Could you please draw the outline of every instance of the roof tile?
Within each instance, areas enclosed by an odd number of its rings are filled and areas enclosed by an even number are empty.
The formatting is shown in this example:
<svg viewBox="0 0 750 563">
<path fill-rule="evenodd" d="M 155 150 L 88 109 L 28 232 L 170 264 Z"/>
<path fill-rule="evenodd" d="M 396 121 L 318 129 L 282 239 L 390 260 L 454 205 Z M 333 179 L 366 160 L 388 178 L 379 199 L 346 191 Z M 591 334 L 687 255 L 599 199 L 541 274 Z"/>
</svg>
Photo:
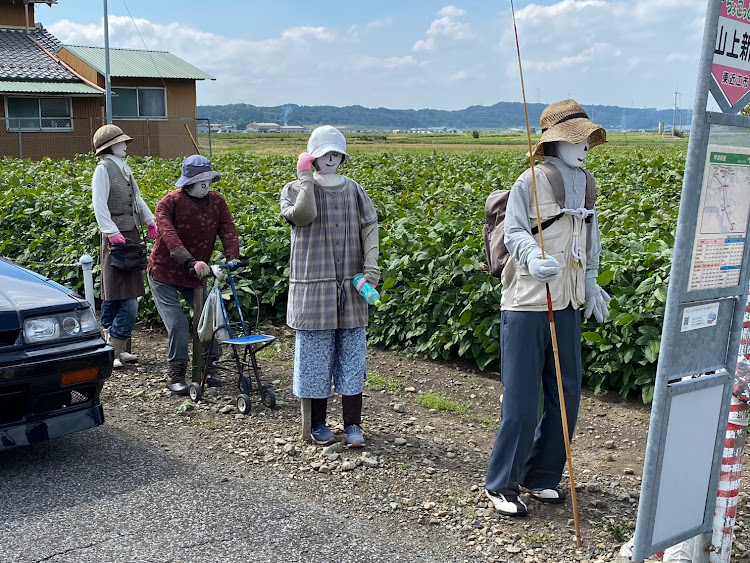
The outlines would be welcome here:
<svg viewBox="0 0 750 563">
<path fill-rule="evenodd" d="M 27 38 L 24 30 L 12 28 L 0 28 L 0 79 L 8 80 L 53 81 L 68 81 L 81 82 L 79 78 L 52 59 Z M 29 32 L 32 37 L 49 50 L 54 51 L 60 46 L 59 42 L 42 27 Z"/>
</svg>

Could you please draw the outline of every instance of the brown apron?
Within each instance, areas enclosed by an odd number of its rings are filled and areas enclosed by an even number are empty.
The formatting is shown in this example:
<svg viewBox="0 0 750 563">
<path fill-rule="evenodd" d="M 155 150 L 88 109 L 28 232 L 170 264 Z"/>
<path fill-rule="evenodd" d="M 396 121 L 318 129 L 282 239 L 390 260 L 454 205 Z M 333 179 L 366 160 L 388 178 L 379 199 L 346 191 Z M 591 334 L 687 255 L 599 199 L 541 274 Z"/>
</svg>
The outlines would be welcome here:
<svg viewBox="0 0 750 563">
<path fill-rule="evenodd" d="M 119 271 L 111 267 L 108 236 L 101 233 L 101 252 L 100 256 L 101 272 L 101 299 L 108 301 L 114 301 L 136 298 L 145 295 L 145 289 L 143 277 L 143 271 Z M 120 232 L 128 242 L 142 242 L 138 228 L 128 231 Z"/>
</svg>

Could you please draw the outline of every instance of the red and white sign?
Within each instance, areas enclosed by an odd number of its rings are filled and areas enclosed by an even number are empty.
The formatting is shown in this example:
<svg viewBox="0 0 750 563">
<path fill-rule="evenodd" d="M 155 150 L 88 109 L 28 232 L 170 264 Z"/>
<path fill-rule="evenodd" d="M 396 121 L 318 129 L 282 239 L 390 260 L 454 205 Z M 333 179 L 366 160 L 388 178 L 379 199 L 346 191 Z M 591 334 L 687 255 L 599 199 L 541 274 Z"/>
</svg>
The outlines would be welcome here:
<svg viewBox="0 0 750 563">
<path fill-rule="evenodd" d="M 712 74 L 730 106 L 734 106 L 742 97 L 750 92 L 750 0 L 722 0 L 720 9 L 712 68 Z"/>
</svg>

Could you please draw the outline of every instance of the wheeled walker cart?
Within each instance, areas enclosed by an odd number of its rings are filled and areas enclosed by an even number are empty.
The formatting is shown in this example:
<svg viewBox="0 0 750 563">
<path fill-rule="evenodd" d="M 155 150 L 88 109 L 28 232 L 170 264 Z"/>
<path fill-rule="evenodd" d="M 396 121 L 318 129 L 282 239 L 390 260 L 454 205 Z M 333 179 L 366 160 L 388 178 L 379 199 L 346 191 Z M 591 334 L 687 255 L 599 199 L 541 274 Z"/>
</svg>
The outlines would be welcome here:
<svg viewBox="0 0 750 563">
<path fill-rule="evenodd" d="M 239 318 L 239 322 L 230 322 L 223 299 L 219 298 L 221 323 L 216 323 L 212 330 L 210 351 L 202 356 L 201 382 L 192 382 L 189 388 L 189 397 L 195 402 L 202 400 L 210 368 L 221 372 L 237 371 L 237 386 L 239 393 L 236 400 L 238 411 L 244 415 L 249 413 L 252 405 L 251 394 L 257 392 L 262 403 L 267 407 L 273 409 L 276 404 L 276 397 L 273 390 L 263 385 L 256 355 L 261 350 L 269 345 L 275 340 L 274 336 L 259 334 L 252 334 L 244 318 L 234 281 L 231 271 L 248 265 L 246 261 L 233 264 L 216 265 L 211 268 L 215 284 L 222 283 L 221 277 L 226 276 L 226 281 L 231 289 L 234 304 Z M 217 341 L 222 345 L 230 345 L 231 353 L 228 359 L 211 362 L 209 355 L 215 349 Z M 222 337 L 228 334 L 228 338 Z"/>
</svg>

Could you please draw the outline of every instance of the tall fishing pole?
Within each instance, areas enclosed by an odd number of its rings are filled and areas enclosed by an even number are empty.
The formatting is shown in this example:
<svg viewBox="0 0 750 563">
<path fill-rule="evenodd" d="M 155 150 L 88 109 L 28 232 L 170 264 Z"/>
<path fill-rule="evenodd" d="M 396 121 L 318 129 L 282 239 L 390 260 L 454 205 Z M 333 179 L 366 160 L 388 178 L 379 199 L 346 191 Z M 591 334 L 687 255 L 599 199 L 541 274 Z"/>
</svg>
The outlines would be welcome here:
<svg viewBox="0 0 750 563">
<path fill-rule="evenodd" d="M 561 420 L 568 467 L 577 546 L 581 547 L 582 543 L 577 503 L 577 499 L 573 468 L 565 402 L 553 309 L 549 283 L 545 283 L 548 313 L 556 372 L 557 384 L 561 413 Z M 529 121 L 525 91 L 519 43 L 513 1 L 510 0 L 517 52 L 523 103 L 525 118 L 530 167 L 532 179 L 532 189 L 535 202 L 537 222 L 541 217 L 538 200 L 533 151 L 531 141 Z M 538 232 L 542 258 L 545 259 L 545 254 L 541 224 Z"/>
</svg>

